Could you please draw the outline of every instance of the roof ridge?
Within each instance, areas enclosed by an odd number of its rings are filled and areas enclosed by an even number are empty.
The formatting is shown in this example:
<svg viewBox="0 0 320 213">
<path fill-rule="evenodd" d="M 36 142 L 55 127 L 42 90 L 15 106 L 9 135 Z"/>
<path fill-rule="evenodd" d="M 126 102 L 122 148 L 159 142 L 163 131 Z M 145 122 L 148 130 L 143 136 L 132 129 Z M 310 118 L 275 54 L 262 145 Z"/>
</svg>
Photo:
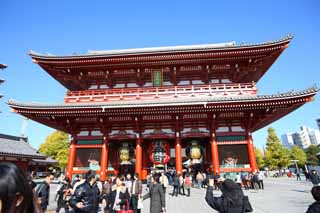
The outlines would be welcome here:
<svg viewBox="0 0 320 213">
<path fill-rule="evenodd" d="M 249 43 L 241 43 L 237 45 L 235 41 L 229 42 L 215 43 L 203 44 L 183 45 L 163 46 L 157 47 L 135 48 L 122 49 L 108 50 L 90 50 L 86 53 L 69 55 L 63 55 L 43 54 L 30 49 L 29 54 L 32 57 L 61 58 L 65 58 L 64 57 L 68 58 L 87 57 L 93 56 L 116 55 L 123 55 L 138 54 L 162 52 L 166 52 L 171 51 L 175 52 L 184 51 L 188 51 L 188 50 L 192 51 L 212 49 L 233 48 L 243 48 L 259 46 L 280 43 L 289 41 L 294 37 L 289 33 L 288 35 L 276 40 L 266 41 L 267 42 Z"/>
</svg>

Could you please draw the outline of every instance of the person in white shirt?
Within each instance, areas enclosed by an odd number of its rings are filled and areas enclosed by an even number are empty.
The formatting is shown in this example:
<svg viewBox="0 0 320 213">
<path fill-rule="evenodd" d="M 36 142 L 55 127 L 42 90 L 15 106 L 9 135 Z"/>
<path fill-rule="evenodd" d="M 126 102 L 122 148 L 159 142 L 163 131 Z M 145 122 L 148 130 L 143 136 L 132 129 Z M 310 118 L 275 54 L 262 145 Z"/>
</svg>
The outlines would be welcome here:
<svg viewBox="0 0 320 213">
<path fill-rule="evenodd" d="M 160 183 L 163 187 L 164 194 L 165 192 L 166 194 L 166 189 L 169 184 L 169 182 L 167 176 L 162 172 L 161 176 L 160 177 Z"/>
<path fill-rule="evenodd" d="M 259 183 L 258 181 L 259 187 L 260 189 L 264 189 L 264 185 L 263 181 L 265 176 L 263 171 L 261 171 L 258 173 L 258 177 Z"/>
</svg>

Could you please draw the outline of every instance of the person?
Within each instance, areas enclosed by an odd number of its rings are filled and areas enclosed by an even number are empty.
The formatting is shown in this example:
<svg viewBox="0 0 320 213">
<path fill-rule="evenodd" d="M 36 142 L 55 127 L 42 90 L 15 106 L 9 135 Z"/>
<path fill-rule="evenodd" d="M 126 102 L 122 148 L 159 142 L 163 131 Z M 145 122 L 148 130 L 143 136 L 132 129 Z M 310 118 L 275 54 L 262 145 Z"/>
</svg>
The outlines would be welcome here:
<svg viewBox="0 0 320 213">
<path fill-rule="evenodd" d="M 315 202 L 310 205 L 307 210 L 306 213 L 319 213 L 320 211 L 320 186 L 315 186 L 311 189 L 311 193 L 313 197 L 315 200 Z"/>
<path fill-rule="evenodd" d="M 257 193 L 257 191 L 259 188 L 259 182 L 258 173 L 256 173 L 252 175 L 251 178 L 251 185 L 252 183 L 251 188 L 254 189 Z"/>
<path fill-rule="evenodd" d="M 102 194 L 102 198 L 104 203 L 105 201 L 105 209 L 104 209 L 106 213 L 109 210 L 107 209 L 109 204 L 108 199 L 109 196 L 111 192 L 112 182 L 112 178 L 108 176 L 105 181 L 103 185 Z"/>
<path fill-rule="evenodd" d="M 4 212 L 27 213 L 40 213 L 40 210 L 38 206 L 32 190 L 27 178 L 25 175 L 15 164 L 6 162 L 0 162 L 0 212 Z"/>
<path fill-rule="evenodd" d="M 134 176 L 134 179 L 132 183 L 131 190 L 130 188 L 131 194 L 131 202 L 132 210 L 136 213 L 140 212 L 140 209 L 138 209 L 138 202 L 140 198 L 141 200 L 142 190 L 142 183 L 139 179 L 139 175 L 137 172 Z"/>
<path fill-rule="evenodd" d="M 310 174 L 310 180 L 314 186 L 319 185 L 320 181 L 320 177 L 319 176 L 315 170 L 312 170 Z"/>
<path fill-rule="evenodd" d="M 241 174 L 237 173 L 236 174 L 235 182 L 240 186 L 242 186 L 242 183 Z"/>
<path fill-rule="evenodd" d="M 214 181 L 213 179 L 209 179 L 209 186 L 206 193 L 205 199 L 209 206 L 219 212 L 228 213 L 236 213 L 251 212 L 253 211 L 251 205 L 247 196 L 244 196 L 243 192 L 240 186 L 231 180 L 227 179 L 220 184 L 220 189 L 222 193 L 223 194 L 219 197 L 214 197 L 213 194 L 213 189 Z"/>
<path fill-rule="evenodd" d="M 264 189 L 264 184 L 263 179 L 264 181 L 265 176 L 263 171 L 259 171 L 258 176 L 258 181 L 259 189 Z"/>
<path fill-rule="evenodd" d="M 52 180 L 54 180 L 54 178 L 53 174 L 47 173 L 45 180 L 38 186 L 37 186 L 36 190 L 36 194 L 38 198 L 39 203 L 42 210 L 44 212 L 46 211 L 47 207 L 49 204 L 50 186 Z"/>
<path fill-rule="evenodd" d="M 96 172 L 92 170 L 89 170 L 86 175 L 86 181 L 77 187 L 75 191 L 70 200 L 70 205 L 74 210 L 75 213 L 85 213 L 83 212 L 92 213 L 97 213 L 98 211 L 99 205 L 99 195 L 100 193 L 98 188 L 96 184 Z"/>
<path fill-rule="evenodd" d="M 169 181 L 167 177 L 164 173 L 164 172 L 161 173 L 160 182 L 163 188 L 164 192 L 165 193 L 166 193 L 166 189 L 169 184 Z"/>
<path fill-rule="evenodd" d="M 153 183 L 151 187 L 150 186 L 150 191 L 145 195 L 143 196 L 143 200 L 150 198 L 150 213 L 161 213 L 166 212 L 165 205 L 165 195 L 162 187 L 159 181 L 160 177 L 160 175 L 159 173 L 155 173 L 152 177 L 152 181 Z"/>
<path fill-rule="evenodd" d="M 204 171 L 202 174 L 203 179 L 201 184 L 201 188 L 206 188 L 208 180 L 208 177 L 206 173 Z"/>
<path fill-rule="evenodd" d="M 76 189 L 79 185 L 80 185 L 84 183 L 86 180 L 84 176 L 85 175 L 80 174 L 82 175 L 79 175 L 79 181 L 78 181 L 73 185 L 73 189 L 72 189 L 74 193 Z"/>
<path fill-rule="evenodd" d="M 306 169 L 304 172 L 306 182 L 307 181 L 309 180 L 309 173 Z"/>
<path fill-rule="evenodd" d="M 115 184 L 113 185 L 111 193 L 109 194 L 108 201 L 108 209 L 110 213 L 116 213 L 121 210 L 128 208 L 129 208 L 130 198 L 129 192 L 124 183 L 125 179 L 124 177 L 117 177 L 115 180 Z"/>
<path fill-rule="evenodd" d="M 80 175 L 78 174 L 76 174 L 74 179 L 71 184 L 72 187 L 74 187 L 76 183 L 80 181 Z M 64 179 L 64 178 L 63 177 L 63 179 Z"/>
<path fill-rule="evenodd" d="M 70 197 L 71 199 L 71 194 L 72 188 L 70 183 L 70 179 L 67 177 L 65 177 L 60 186 L 58 191 L 57 192 L 57 199 L 58 197 L 57 203 L 57 207 L 56 212 L 59 213 L 60 209 L 63 208 L 65 212 L 68 212 L 68 204 Z"/>
<path fill-rule="evenodd" d="M 174 176 L 173 183 L 173 191 L 171 195 L 174 196 L 176 196 L 177 198 L 178 195 L 180 183 L 179 176 L 181 175 L 177 174 Z"/>
<path fill-rule="evenodd" d="M 126 178 L 124 182 L 125 185 L 128 190 L 130 195 L 131 195 L 131 191 L 130 190 L 132 186 L 132 181 L 133 181 L 130 173 L 129 172 L 126 176 Z"/>
<path fill-rule="evenodd" d="M 196 180 L 197 182 L 198 188 L 201 188 L 203 179 L 203 177 L 201 173 L 202 172 L 198 172 L 196 176 Z"/>
<path fill-rule="evenodd" d="M 298 169 L 296 174 L 297 176 L 297 180 L 301 180 L 300 173 L 300 171 Z"/>
<path fill-rule="evenodd" d="M 182 175 L 180 175 L 179 178 L 179 194 L 181 195 L 185 195 L 184 184 L 184 179 Z"/>
<path fill-rule="evenodd" d="M 184 179 L 184 186 L 186 192 L 187 190 L 187 196 L 190 197 L 190 191 L 192 184 L 192 178 L 190 174 L 189 173 L 187 174 L 186 175 Z"/>
<path fill-rule="evenodd" d="M 217 172 L 216 175 L 212 176 L 214 177 L 214 188 L 215 190 L 219 190 L 220 186 L 220 184 L 218 180 L 220 179 L 220 176 Z"/>
</svg>

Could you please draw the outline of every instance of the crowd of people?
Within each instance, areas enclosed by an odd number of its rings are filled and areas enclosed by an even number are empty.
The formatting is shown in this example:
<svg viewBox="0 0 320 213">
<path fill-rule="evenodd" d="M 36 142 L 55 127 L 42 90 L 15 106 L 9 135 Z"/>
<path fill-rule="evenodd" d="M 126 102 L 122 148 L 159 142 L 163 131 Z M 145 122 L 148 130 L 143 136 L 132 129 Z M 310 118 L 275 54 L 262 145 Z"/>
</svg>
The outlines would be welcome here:
<svg viewBox="0 0 320 213">
<path fill-rule="evenodd" d="M 251 212 L 253 211 L 248 197 L 244 195 L 243 189 L 264 189 L 263 179 L 266 175 L 262 172 L 258 172 L 252 175 L 243 173 L 237 174 L 235 178 L 223 177 L 211 173 L 199 172 L 193 173 L 187 172 L 180 174 L 173 171 L 158 173 L 154 173 L 148 177 L 148 187 L 143 194 L 142 183 L 139 179 L 138 174 L 133 175 L 129 174 L 109 177 L 103 182 L 99 181 L 95 171 L 90 170 L 84 175 L 77 175 L 72 181 L 67 177 L 62 177 L 56 191 L 55 199 L 57 203 L 56 213 L 62 209 L 66 212 L 72 211 L 76 213 L 96 213 L 100 211 L 115 213 L 121 212 L 132 213 L 140 212 L 143 207 L 143 200 L 150 199 L 150 213 L 159 213 L 166 212 L 166 201 L 165 196 L 169 185 L 173 186 L 172 196 L 184 195 L 190 196 L 191 188 L 206 188 L 205 200 L 211 208 L 219 212 Z M 25 175 L 15 164 L 2 162 L 0 165 L 0 212 L 35 213 L 41 213 L 46 211 L 49 204 L 50 185 L 55 176 L 49 174 L 41 184 L 35 184 L 31 177 Z M 315 200 L 307 209 L 307 213 L 320 212 L 320 178 L 316 171 L 311 171 L 309 177 L 314 185 L 311 192 Z M 213 190 L 219 190 L 222 192 L 221 196 L 214 196 Z"/>
</svg>

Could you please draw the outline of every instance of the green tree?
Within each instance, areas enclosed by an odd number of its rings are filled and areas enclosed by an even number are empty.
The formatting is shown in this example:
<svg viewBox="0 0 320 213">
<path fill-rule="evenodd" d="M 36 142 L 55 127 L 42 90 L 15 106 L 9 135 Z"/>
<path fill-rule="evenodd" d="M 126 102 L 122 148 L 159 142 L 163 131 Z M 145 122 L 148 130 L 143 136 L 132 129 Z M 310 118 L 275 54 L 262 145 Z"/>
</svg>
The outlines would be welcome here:
<svg viewBox="0 0 320 213">
<path fill-rule="evenodd" d="M 320 152 L 320 148 L 318 146 L 314 145 L 310 145 L 305 151 L 306 155 L 307 155 L 307 159 L 306 163 L 312 165 L 319 165 L 319 159 L 317 157 L 317 153 L 319 153 Z"/>
<path fill-rule="evenodd" d="M 255 151 L 256 161 L 258 165 L 259 169 L 263 169 L 265 167 L 265 163 L 264 156 L 262 152 L 259 148 L 255 148 Z"/>
<path fill-rule="evenodd" d="M 69 151 L 69 138 L 67 134 L 63 132 L 59 131 L 55 131 L 46 138 L 45 142 L 40 145 L 39 152 L 45 155 L 49 156 L 58 161 L 58 166 L 61 168 L 65 168 L 67 164 L 67 162 Z"/>
<path fill-rule="evenodd" d="M 298 160 L 297 164 L 298 164 L 299 167 L 303 167 L 306 162 L 307 158 L 307 156 L 303 149 L 299 148 L 298 146 L 294 145 L 291 150 L 290 156 L 291 158 L 291 160 Z"/>
<path fill-rule="evenodd" d="M 268 134 L 266 146 L 265 157 L 265 161 L 267 166 L 271 169 L 279 169 L 287 167 L 290 163 L 290 151 L 287 149 L 281 144 L 279 139 L 275 131 L 271 126 L 269 129 L 268 127 Z"/>
</svg>

